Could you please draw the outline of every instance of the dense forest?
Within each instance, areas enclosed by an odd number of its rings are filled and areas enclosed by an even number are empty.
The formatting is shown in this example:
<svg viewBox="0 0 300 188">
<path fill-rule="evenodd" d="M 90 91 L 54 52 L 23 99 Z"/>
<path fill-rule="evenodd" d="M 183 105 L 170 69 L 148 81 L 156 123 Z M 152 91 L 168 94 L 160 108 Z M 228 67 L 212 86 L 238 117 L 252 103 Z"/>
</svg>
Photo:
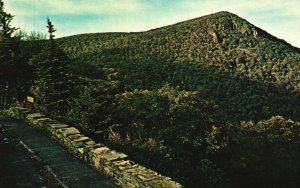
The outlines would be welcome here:
<svg viewBox="0 0 300 188">
<path fill-rule="evenodd" d="M 55 28 L 51 21 L 47 20 L 49 39 L 45 40 L 44 35 L 25 36 L 9 25 L 14 16 L 3 11 L 3 3 L 0 3 L 0 47 L 1 109 L 17 105 L 28 105 L 25 100 L 28 93 L 36 98 L 33 110 L 38 111 L 76 126 L 95 139 L 128 154 L 133 160 L 172 178 L 188 187 L 299 187 L 300 155 L 300 50 L 260 29 L 243 19 L 229 12 L 221 12 L 161 28 L 139 33 L 105 33 L 85 34 L 55 39 Z"/>
</svg>

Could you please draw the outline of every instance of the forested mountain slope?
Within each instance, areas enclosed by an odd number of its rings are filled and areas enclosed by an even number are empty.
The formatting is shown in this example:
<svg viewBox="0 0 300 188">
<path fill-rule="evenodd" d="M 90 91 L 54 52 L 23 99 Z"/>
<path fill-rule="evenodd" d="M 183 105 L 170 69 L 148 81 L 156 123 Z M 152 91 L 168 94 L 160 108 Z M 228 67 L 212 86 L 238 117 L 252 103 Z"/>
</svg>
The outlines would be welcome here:
<svg viewBox="0 0 300 188">
<path fill-rule="evenodd" d="M 221 12 L 214 14 L 145 32 L 133 33 L 102 33 L 77 35 L 48 41 L 54 46 L 62 47 L 50 55 L 46 40 L 23 42 L 21 51 L 24 57 L 24 62 L 28 62 L 32 69 L 32 79 L 28 81 L 28 87 L 35 93 L 39 92 L 38 82 L 43 74 L 39 74 L 43 68 L 37 69 L 45 62 L 50 62 L 51 74 L 44 74 L 53 77 L 49 81 L 57 91 L 67 91 L 58 98 L 63 107 L 49 109 L 49 105 L 45 105 L 45 110 L 54 117 L 70 123 L 115 149 L 127 153 L 133 160 L 172 178 L 188 187 L 299 187 L 300 127 L 300 50 L 277 38 L 237 16 L 228 12 Z M 36 100 L 43 104 L 43 97 L 36 96 Z M 59 64 L 66 69 L 53 68 Z M 53 97 L 51 101 L 56 104 L 57 98 Z M 47 47 L 40 54 L 41 46 Z"/>
<path fill-rule="evenodd" d="M 144 32 L 136 33 L 110 33 L 88 34 L 79 35 L 58 39 L 60 45 L 73 61 L 72 67 L 75 73 L 84 77 L 97 78 L 109 77 L 119 81 L 125 90 L 130 91 L 137 89 L 158 89 L 167 84 L 182 90 L 200 91 L 202 95 L 211 100 L 222 109 L 230 122 L 238 122 L 242 120 L 258 120 L 268 118 L 274 115 L 282 115 L 287 118 L 300 119 L 300 90 L 300 50 L 258 28 L 241 18 L 228 12 L 220 12 L 214 14 L 187 21 L 173 25 Z"/>
</svg>

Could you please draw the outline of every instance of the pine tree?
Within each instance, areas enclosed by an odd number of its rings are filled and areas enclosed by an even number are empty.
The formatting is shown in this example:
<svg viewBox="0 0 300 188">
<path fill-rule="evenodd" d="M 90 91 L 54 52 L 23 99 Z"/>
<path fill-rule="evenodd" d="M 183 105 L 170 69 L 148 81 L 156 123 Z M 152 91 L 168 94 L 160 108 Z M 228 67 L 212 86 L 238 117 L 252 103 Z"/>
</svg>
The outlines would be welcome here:
<svg viewBox="0 0 300 188">
<path fill-rule="evenodd" d="M 50 19 L 47 19 L 47 26 L 49 35 L 49 39 L 47 47 L 37 56 L 31 60 L 31 64 L 35 65 L 36 69 L 36 78 L 35 85 L 33 88 L 33 92 L 36 97 L 36 102 L 35 107 L 40 111 L 50 116 L 55 117 L 61 117 L 67 110 L 67 100 L 71 93 L 71 81 L 67 65 L 68 59 L 66 55 L 56 46 L 54 38 L 54 32 L 56 31 Z"/>
<path fill-rule="evenodd" d="M 11 26 L 11 22 L 13 18 L 11 14 L 4 12 L 4 4 L 2 0 L 0 0 L 0 108 L 6 108 L 12 101 L 16 100 L 17 96 L 17 90 L 16 92 L 17 85 L 16 83 L 18 74 L 17 73 L 16 62 L 17 58 L 18 46 L 17 41 L 15 37 L 13 37 L 13 33 L 17 30 L 16 28 Z"/>
</svg>

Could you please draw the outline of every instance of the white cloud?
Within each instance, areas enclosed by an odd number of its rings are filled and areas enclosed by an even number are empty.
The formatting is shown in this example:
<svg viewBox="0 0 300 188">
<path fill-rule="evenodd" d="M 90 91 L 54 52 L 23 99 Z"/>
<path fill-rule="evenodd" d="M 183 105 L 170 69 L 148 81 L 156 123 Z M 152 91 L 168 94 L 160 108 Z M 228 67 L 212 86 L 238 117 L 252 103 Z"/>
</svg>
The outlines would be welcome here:
<svg viewBox="0 0 300 188">
<path fill-rule="evenodd" d="M 88 0 L 79 0 L 75 1 L 69 0 L 64 0 L 60 1 L 45 1 L 45 5 L 43 5 L 51 8 L 50 13 L 55 14 L 63 13 L 64 14 L 90 13 L 97 14 L 107 14 L 125 12 L 134 11 L 138 11 L 142 9 L 143 9 L 143 4 L 142 4 L 137 0 L 106 0 L 102 1 L 92 0 L 86 1 Z"/>
<path fill-rule="evenodd" d="M 47 12 L 49 14 L 79 14 L 83 13 L 104 14 L 110 14 L 123 12 L 138 11 L 144 8 L 144 4 L 143 4 L 138 0 L 122 0 L 118 1 L 112 0 L 100 0 L 102 1 L 96 0 L 36 0 L 36 12 L 41 13 Z M 26 1 L 28 4 L 28 0 L 14 0 L 15 1 L 24 2 Z M 34 0 L 30 0 L 33 7 Z"/>
<path fill-rule="evenodd" d="M 4 7 L 5 11 L 6 11 L 13 14 L 13 15 L 17 15 L 16 14 L 20 16 L 27 15 L 31 13 L 31 10 L 33 10 L 33 6 L 28 9 L 31 3 L 30 1 L 22 0 L 4 0 Z"/>
<path fill-rule="evenodd" d="M 135 11 L 139 11 L 145 8 L 145 4 L 138 0 L 100 0 L 102 1 L 96 0 L 4 0 L 5 5 L 7 6 L 7 10 L 13 12 L 17 15 L 32 15 L 33 8 L 35 3 L 36 13 L 39 14 L 82 14 L 86 13 L 93 14 L 110 14 L 115 13 Z M 27 10 L 29 6 L 30 10 Z M 19 5 L 24 5 L 23 7 Z"/>
</svg>

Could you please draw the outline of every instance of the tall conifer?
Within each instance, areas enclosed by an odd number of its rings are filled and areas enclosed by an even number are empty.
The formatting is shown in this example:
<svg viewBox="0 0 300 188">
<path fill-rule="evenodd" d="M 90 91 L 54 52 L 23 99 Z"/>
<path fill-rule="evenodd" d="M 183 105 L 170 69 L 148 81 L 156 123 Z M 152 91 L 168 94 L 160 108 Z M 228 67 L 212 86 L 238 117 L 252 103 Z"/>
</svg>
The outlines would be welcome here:
<svg viewBox="0 0 300 188">
<path fill-rule="evenodd" d="M 59 49 L 55 43 L 54 36 L 55 29 L 50 19 L 47 19 L 47 26 L 49 35 L 49 39 L 47 47 L 42 51 L 39 55 L 32 59 L 31 63 L 36 66 L 36 74 L 37 78 L 35 82 L 35 87 L 33 87 L 33 92 L 36 97 L 36 102 L 35 107 L 40 111 L 54 117 L 61 117 L 66 112 L 67 108 L 67 98 L 71 95 L 70 84 L 70 76 L 68 73 L 68 69 L 67 65 L 68 59 L 66 55 Z"/>
<path fill-rule="evenodd" d="M 16 86 L 17 74 L 16 62 L 17 56 L 18 46 L 17 41 L 15 37 L 13 37 L 13 33 L 17 30 L 16 28 L 11 26 L 11 24 L 13 17 L 12 15 L 4 11 L 4 4 L 2 0 L 0 0 L 0 108 L 5 108 L 11 103 L 16 100 L 17 96 Z"/>
</svg>

